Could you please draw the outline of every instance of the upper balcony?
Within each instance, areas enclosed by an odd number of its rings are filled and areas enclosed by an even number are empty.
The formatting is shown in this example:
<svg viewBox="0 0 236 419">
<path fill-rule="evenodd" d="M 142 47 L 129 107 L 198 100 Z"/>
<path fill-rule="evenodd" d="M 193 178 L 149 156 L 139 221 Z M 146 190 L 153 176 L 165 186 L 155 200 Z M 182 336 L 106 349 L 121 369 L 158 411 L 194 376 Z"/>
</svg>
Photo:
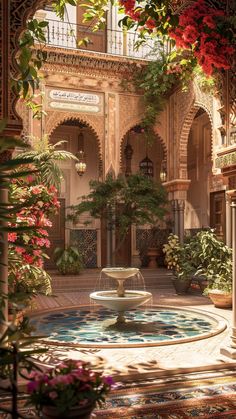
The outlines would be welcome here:
<svg viewBox="0 0 236 419">
<path fill-rule="evenodd" d="M 125 32 L 121 30 L 106 29 L 93 32 L 92 29 L 84 25 L 51 19 L 46 19 L 48 26 L 46 33 L 47 45 L 57 48 L 73 49 L 87 51 L 126 57 L 144 60 L 153 60 L 157 58 L 159 52 L 166 51 L 169 47 L 167 44 L 163 47 L 155 40 L 151 38 L 137 48 L 136 43 L 138 39 L 138 34 L 130 31 Z M 87 43 L 79 46 L 78 43 L 82 39 L 86 39 Z"/>
</svg>

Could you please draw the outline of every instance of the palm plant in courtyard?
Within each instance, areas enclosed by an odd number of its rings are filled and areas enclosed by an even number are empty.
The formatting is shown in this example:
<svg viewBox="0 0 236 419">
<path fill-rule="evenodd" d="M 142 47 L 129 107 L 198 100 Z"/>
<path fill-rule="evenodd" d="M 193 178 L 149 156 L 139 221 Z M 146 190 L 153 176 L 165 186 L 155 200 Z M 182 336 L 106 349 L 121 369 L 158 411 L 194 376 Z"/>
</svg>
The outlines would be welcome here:
<svg viewBox="0 0 236 419">
<path fill-rule="evenodd" d="M 27 162 L 27 159 L 32 159 L 34 165 L 37 170 L 37 174 L 35 177 L 35 183 L 41 183 L 46 186 L 54 186 L 59 192 L 60 188 L 61 181 L 63 178 L 63 174 L 58 162 L 64 161 L 70 159 L 77 161 L 77 157 L 70 152 L 62 149 L 63 145 L 67 142 L 63 140 L 54 144 L 50 144 L 48 135 L 45 135 L 41 138 L 35 138 L 37 137 L 30 138 L 32 142 L 32 145 L 31 149 L 20 153 L 17 157 Z"/>
</svg>

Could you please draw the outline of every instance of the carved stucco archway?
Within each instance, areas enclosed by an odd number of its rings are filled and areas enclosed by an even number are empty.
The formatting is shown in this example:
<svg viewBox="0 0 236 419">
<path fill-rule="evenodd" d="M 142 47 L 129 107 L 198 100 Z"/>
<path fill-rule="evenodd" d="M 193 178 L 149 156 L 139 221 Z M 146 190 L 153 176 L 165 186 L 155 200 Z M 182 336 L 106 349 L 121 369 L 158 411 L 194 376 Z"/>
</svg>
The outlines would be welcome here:
<svg viewBox="0 0 236 419">
<path fill-rule="evenodd" d="M 102 170 L 103 166 L 102 161 L 102 141 L 97 130 L 97 125 L 101 125 L 96 123 L 96 117 L 91 117 L 87 115 L 81 115 L 77 113 L 71 112 L 60 112 L 62 113 L 55 112 L 51 112 L 47 114 L 46 127 L 46 131 L 49 136 L 50 137 L 57 127 L 58 127 L 62 124 L 67 121 L 73 121 L 77 120 L 89 127 L 93 134 L 97 142 L 98 148 L 99 170 L 99 176 L 102 176 Z"/>
<path fill-rule="evenodd" d="M 180 164 L 179 167 L 179 172 L 176 177 L 180 179 L 187 179 L 187 149 L 189 136 L 191 127 L 194 119 L 199 109 L 202 108 L 208 115 L 211 126 L 211 151 L 213 148 L 213 116 L 211 111 L 207 105 L 203 102 L 199 101 L 194 101 L 186 117 L 185 118 L 182 126 L 178 143 L 178 152 L 177 152 Z"/>
<path fill-rule="evenodd" d="M 122 154 L 124 143 L 125 139 L 126 141 L 126 136 L 130 130 L 136 126 L 141 124 L 141 119 L 135 121 L 137 122 L 128 128 L 130 129 L 127 129 L 120 141 L 120 159 L 119 157 L 120 163 L 120 172 L 122 169 Z M 157 140 L 161 143 L 163 151 L 163 156 L 166 161 L 167 157 L 167 149 L 165 141 L 164 141 L 158 133 L 154 131 L 154 132 L 156 139 Z"/>
</svg>

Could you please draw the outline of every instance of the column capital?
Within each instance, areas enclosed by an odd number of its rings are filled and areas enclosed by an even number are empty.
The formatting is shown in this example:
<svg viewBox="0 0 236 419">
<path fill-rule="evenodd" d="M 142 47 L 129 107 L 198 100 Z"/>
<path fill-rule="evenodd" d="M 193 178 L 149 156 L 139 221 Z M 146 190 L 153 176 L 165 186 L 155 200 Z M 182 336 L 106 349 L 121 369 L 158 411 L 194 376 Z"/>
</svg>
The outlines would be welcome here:
<svg viewBox="0 0 236 419">
<path fill-rule="evenodd" d="M 236 189 L 232 190 L 228 190 L 226 196 L 229 197 L 227 198 L 231 200 L 231 203 L 236 202 Z"/>
<path fill-rule="evenodd" d="M 166 182 L 165 183 L 165 187 L 168 192 L 182 191 L 186 191 L 190 188 L 189 187 L 191 180 L 189 179 L 176 179 Z"/>
</svg>

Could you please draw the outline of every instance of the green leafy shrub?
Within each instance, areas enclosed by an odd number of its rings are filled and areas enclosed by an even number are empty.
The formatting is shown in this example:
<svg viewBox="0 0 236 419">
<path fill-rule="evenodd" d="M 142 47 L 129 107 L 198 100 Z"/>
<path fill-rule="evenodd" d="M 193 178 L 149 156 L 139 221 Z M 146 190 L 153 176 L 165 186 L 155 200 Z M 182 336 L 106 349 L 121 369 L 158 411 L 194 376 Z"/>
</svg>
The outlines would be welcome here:
<svg viewBox="0 0 236 419">
<path fill-rule="evenodd" d="M 213 230 L 208 230 L 206 231 L 202 231 L 196 234 L 190 241 L 190 252 L 193 266 L 197 269 L 195 275 L 203 275 L 208 281 L 208 286 L 203 293 L 207 293 L 212 289 L 228 292 L 232 292 L 232 250 L 217 237 Z"/>
<path fill-rule="evenodd" d="M 163 247 L 163 252 L 165 255 L 165 261 L 167 268 L 173 270 L 175 276 L 184 281 L 189 280 L 193 275 L 195 271 L 195 267 L 192 265 L 191 256 L 189 249 L 190 245 L 187 243 L 181 244 L 177 235 L 170 234 L 168 238 L 168 242 Z"/>
<path fill-rule="evenodd" d="M 164 245 L 163 250 L 165 254 L 165 259 L 168 269 L 174 270 L 176 276 L 183 279 L 194 276 L 200 276 L 205 277 L 208 282 L 208 285 L 204 292 L 207 294 L 211 289 L 228 292 L 232 292 L 232 250 L 221 241 L 216 235 L 213 230 L 205 230 L 198 233 L 194 236 L 186 239 L 183 244 L 180 243 L 178 236 L 171 234 L 168 238 L 168 243 Z"/>
<path fill-rule="evenodd" d="M 56 248 L 54 252 L 54 256 L 55 262 L 59 272 L 64 275 L 71 274 L 76 275 L 74 274 L 79 274 L 80 271 L 83 266 L 83 261 L 82 256 L 78 249 L 74 246 L 70 246 L 64 249 L 62 248 Z"/>
</svg>

